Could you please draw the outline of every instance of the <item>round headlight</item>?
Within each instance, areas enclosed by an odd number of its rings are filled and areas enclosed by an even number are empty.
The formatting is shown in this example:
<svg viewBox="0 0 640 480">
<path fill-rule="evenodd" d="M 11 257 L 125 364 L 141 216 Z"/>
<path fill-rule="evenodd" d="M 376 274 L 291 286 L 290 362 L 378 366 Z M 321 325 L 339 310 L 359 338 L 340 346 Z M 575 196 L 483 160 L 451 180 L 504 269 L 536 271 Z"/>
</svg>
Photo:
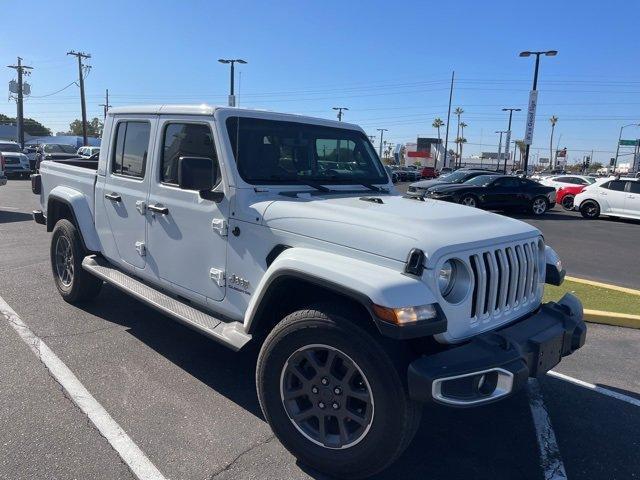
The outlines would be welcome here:
<svg viewBox="0 0 640 480">
<path fill-rule="evenodd" d="M 449 260 L 447 260 L 440 269 L 438 276 L 438 285 L 440 292 L 443 297 L 447 295 L 452 289 L 454 284 L 455 274 L 455 266 L 453 262 Z"/>
</svg>

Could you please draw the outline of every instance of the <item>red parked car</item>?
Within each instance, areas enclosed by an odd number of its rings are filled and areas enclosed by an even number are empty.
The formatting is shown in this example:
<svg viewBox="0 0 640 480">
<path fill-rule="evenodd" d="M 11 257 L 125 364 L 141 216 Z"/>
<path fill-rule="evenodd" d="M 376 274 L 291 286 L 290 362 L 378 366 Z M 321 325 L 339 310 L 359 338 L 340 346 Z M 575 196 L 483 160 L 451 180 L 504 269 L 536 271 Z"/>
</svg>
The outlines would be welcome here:
<svg viewBox="0 0 640 480">
<path fill-rule="evenodd" d="M 422 168 L 421 173 L 421 178 L 424 179 L 431 179 L 436 178 L 439 176 L 434 167 L 426 167 L 426 166 Z"/>
<path fill-rule="evenodd" d="M 569 186 L 565 186 L 558 189 L 556 195 L 556 203 L 560 204 L 566 210 L 573 210 L 574 206 L 574 200 L 575 196 L 582 191 L 586 187 L 583 185 L 573 185 Z"/>
</svg>

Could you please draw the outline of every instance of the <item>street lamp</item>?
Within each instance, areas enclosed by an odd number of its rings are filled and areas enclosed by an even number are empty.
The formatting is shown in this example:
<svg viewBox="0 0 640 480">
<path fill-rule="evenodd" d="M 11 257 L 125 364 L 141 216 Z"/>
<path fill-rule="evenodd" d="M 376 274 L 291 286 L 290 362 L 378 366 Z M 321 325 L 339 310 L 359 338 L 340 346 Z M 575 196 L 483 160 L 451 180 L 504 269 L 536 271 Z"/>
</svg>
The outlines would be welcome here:
<svg viewBox="0 0 640 480">
<path fill-rule="evenodd" d="M 244 64 L 248 62 L 242 59 L 218 59 L 218 62 L 225 64 L 230 64 L 230 92 L 228 102 L 231 107 L 235 106 L 234 83 L 234 67 L 235 63 Z"/>
<path fill-rule="evenodd" d="M 498 168 L 499 168 L 502 149 L 502 138 L 503 134 L 507 133 L 509 131 L 496 131 L 494 132 L 500 134 L 499 141 L 497 164 Z M 506 154 L 505 156 L 505 175 L 506 173 Z"/>
<path fill-rule="evenodd" d="M 383 128 L 379 128 L 376 130 L 380 132 L 380 133 L 379 156 L 381 160 L 382 158 L 383 138 L 383 135 L 384 131 L 388 131 L 388 129 Z"/>
<path fill-rule="evenodd" d="M 533 127 L 535 120 L 535 113 L 537 102 L 537 82 L 538 78 L 540 55 L 551 56 L 556 56 L 559 52 L 556 50 L 549 50 L 547 51 L 523 51 L 519 53 L 519 57 L 528 57 L 532 55 L 536 56 L 534 73 L 533 86 L 529 101 L 529 110 L 527 118 L 527 132 L 525 136 L 526 148 L 524 162 L 524 175 L 526 178 L 528 171 L 528 165 L 530 146 L 532 141 L 533 131 Z"/>
<path fill-rule="evenodd" d="M 332 107 L 334 111 L 335 110 L 338 111 L 337 117 L 339 121 L 342 121 L 343 111 L 347 111 L 350 109 L 347 107 Z"/>
<path fill-rule="evenodd" d="M 521 111 L 521 108 L 502 108 L 502 111 L 509 111 L 509 116 L 507 134 L 506 138 L 505 153 L 504 174 L 506 174 L 507 164 L 507 158 L 509 158 L 509 152 L 511 133 L 511 129 L 512 115 L 514 111 Z"/>
<path fill-rule="evenodd" d="M 616 154 L 613 167 L 613 171 L 615 174 L 615 170 L 617 166 L 617 164 L 619 153 L 619 148 L 623 129 L 630 126 L 636 126 L 640 127 L 640 124 L 631 123 L 633 124 L 628 124 L 621 127 L 619 136 L 618 143 L 616 150 Z"/>
</svg>

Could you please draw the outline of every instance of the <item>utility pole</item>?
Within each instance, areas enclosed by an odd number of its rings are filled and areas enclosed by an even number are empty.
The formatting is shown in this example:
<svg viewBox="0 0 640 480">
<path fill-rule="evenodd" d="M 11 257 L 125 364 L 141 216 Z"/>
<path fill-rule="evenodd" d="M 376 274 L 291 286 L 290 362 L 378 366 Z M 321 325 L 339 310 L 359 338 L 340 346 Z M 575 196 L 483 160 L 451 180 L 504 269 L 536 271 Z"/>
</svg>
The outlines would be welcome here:
<svg viewBox="0 0 640 480">
<path fill-rule="evenodd" d="M 108 110 L 112 105 L 109 104 L 109 92 L 107 88 L 106 90 L 105 99 L 105 103 L 98 106 L 102 106 L 104 110 L 104 117 L 106 120 L 106 117 Z"/>
<path fill-rule="evenodd" d="M 443 167 L 447 167 L 448 143 L 449 130 L 451 110 L 452 100 L 452 96 L 454 81 L 455 71 L 452 72 L 449 101 L 448 108 L 448 113 L 446 125 L 445 141 L 445 145 L 443 161 Z"/>
<path fill-rule="evenodd" d="M 83 140 L 83 145 L 87 146 L 88 143 L 87 138 L 87 128 L 86 107 L 84 87 L 83 63 L 83 59 L 88 59 L 92 56 L 83 52 L 76 52 L 72 50 L 66 53 L 69 55 L 76 56 L 78 61 L 79 81 L 80 92 L 81 98 L 82 122 Z"/>
<path fill-rule="evenodd" d="M 22 65 L 22 58 L 17 56 L 17 65 L 9 65 L 8 68 L 16 69 L 18 76 L 17 108 L 17 124 L 18 142 L 23 150 L 24 148 L 24 123 L 23 100 L 23 75 L 26 70 L 31 70 L 33 67 Z"/>
<path fill-rule="evenodd" d="M 521 111 L 521 108 L 503 108 L 502 111 L 509 111 L 508 127 L 506 136 L 505 151 L 504 175 L 507 171 L 507 159 L 510 158 L 509 152 L 511 135 L 511 130 L 512 116 L 514 111 Z"/>
<path fill-rule="evenodd" d="M 347 107 L 333 107 L 333 110 L 339 111 L 337 115 L 338 121 L 342 121 L 343 111 L 347 111 L 350 109 Z"/>
<path fill-rule="evenodd" d="M 380 132 L 379 157 L 382 159 L 383 139 L 383 135 L 384 131 L 388 131 L 388 129 L 383 128 L 379 128 L 376 130 Z"/>
</svg>

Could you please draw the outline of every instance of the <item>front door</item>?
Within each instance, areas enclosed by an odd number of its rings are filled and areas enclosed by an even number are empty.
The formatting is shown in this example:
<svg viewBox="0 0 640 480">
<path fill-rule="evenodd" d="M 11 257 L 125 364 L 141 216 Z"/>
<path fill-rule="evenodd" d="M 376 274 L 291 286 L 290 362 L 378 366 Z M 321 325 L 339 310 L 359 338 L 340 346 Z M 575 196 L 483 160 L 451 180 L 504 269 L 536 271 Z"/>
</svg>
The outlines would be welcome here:
<svg viewBox="0 0 640 480">
<path fill-rule="evenodd" d="M 202 198 L 198 191 L 181 189 L 178 185 L 178 161 L 180 157 L 207 157 L 214 160 L 214 189 L 222 189 L 212 126 L 213 122 L 195 121 L 189 117 L 179 120 L 174 117 L 170 120 L 160 120 L 157 153 L 148 202 L 148 263 L 162 283 L 168 283 L 187 298 L 204 303 L 208 299 L 219 301 L 225 296 L 225 281 L 224 276 L 227 240 L 225 226 L 229 211 L 228 197 L 218 203 Z"/>
<path fill-rule="evenodd" d="M 146 201 L 149 184 L 149 172 L 147 172 L 147 158 L 150 151 L 150 141 L 153 122 L 147 119 L 122 119 L 117 121 L 113 128 L 114 140 L 109 153 L 108 166 L 105 173 L 105 181 L 101 199 L 97 198 L 96 202 L 102 200 L 117 253 L 117 258 L 128 265 L 141 269 L 145 267 L 146 219 L 140 205 Z"/>
<path fill-rule="evenodd" d="M 627 193 L 624 191 L 626 182 L 622 180 L 611 180 L 598 189 L 598 196 L 601 200 L 600 204 L 602 209 L 602 213 L 614 215 L 624 213 L 624 206 Z"/>
</svg>

